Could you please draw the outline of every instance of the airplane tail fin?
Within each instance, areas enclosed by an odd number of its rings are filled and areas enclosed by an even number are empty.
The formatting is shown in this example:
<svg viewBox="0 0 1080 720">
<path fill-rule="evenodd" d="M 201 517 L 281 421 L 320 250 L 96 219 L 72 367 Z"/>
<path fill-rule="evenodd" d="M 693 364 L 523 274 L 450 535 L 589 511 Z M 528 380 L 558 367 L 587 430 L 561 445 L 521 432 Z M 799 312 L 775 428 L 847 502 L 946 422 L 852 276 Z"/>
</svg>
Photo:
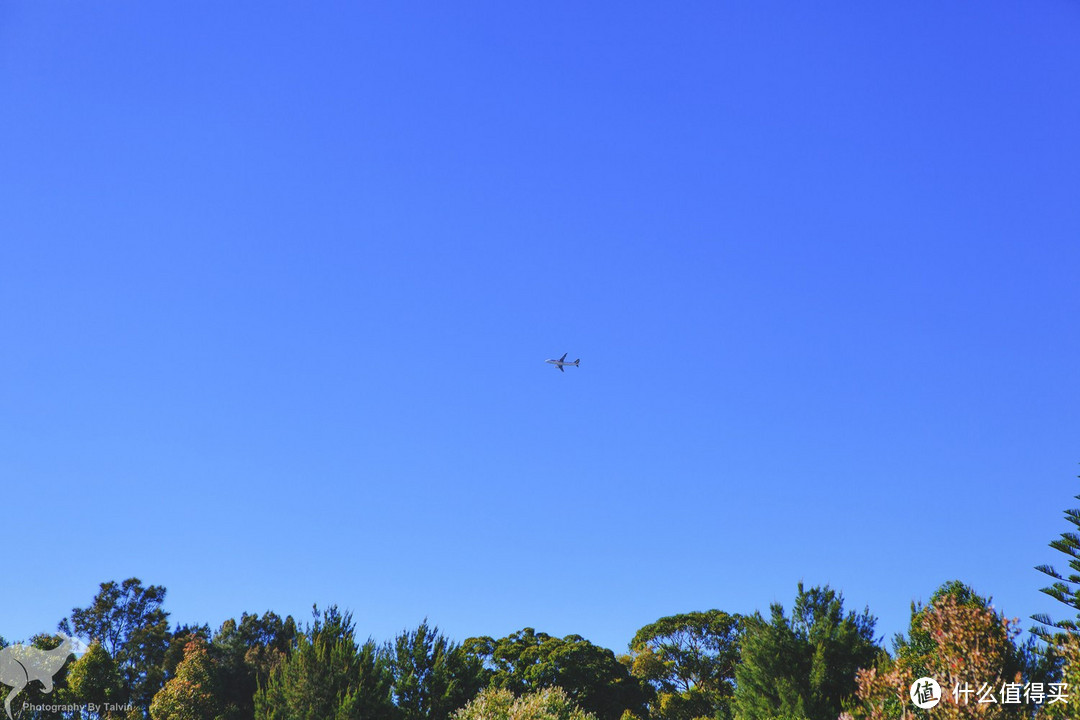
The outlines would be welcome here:
<svg viewBox="0 0 1080 720">
<path fill-rule="evenodd" d="M 577 359 L 576 359 L 573 364 L 579 367 L 580 359 L 581 358 Z"/>
</svg>

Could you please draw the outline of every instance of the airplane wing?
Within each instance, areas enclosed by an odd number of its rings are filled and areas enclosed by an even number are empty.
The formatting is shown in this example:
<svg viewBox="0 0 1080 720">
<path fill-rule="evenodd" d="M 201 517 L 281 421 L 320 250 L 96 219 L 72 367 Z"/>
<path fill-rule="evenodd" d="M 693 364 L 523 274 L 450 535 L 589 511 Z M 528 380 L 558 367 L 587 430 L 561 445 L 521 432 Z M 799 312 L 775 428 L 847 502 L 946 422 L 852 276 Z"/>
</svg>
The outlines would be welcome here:
<svg viewBox="0 0 1080 720">
<path fill-rule="evenodd" d="M 560 371 L 561 372 L 565 372 L 563 367 L 561 364 L 557 364 L 556 366 Z"/>
<path fill-rule="evenodd" d="M 564 361 L 565 361 L 566 357 L 567 357 L 568 353 L 564 353 L 564 354 L 559 360 L 560 363 Z"/>
</svg>

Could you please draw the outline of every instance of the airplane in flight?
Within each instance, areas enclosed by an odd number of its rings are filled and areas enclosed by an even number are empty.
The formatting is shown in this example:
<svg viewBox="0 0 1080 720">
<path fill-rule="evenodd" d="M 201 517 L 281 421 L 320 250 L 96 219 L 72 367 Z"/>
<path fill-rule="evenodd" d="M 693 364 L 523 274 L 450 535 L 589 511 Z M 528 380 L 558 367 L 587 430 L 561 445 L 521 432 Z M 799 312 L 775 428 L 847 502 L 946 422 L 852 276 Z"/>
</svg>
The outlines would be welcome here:
<svg viewBox="0 0 1080 720">
<path fill-rule="evenodd" d="M 549 359 L 544 362 L 555 365 L 561 372 L 564 372 L 564 366 L 570 366 L 579 367 L 580 358 L 572 362 L 565 361 L 568 353 L 565 353 L 559 360 Z"/>
</svg>

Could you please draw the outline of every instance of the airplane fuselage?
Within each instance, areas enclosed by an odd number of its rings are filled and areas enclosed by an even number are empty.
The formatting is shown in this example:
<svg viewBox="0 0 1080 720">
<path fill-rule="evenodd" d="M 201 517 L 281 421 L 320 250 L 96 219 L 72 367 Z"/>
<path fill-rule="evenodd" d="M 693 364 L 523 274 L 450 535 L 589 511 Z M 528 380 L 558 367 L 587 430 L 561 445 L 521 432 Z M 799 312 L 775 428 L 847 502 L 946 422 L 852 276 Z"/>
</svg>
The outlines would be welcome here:
<svg viewBox="0 0 1080 720">
<path fill-rule="evenodd" d="M 561 371 L 563 371 L 564 366 L 580 367 L 580 359 L 571 362 L 565 360 L 566 354 L 561 359 L 549 359 L 544 362 L 554 365 Z"/>
</svg>

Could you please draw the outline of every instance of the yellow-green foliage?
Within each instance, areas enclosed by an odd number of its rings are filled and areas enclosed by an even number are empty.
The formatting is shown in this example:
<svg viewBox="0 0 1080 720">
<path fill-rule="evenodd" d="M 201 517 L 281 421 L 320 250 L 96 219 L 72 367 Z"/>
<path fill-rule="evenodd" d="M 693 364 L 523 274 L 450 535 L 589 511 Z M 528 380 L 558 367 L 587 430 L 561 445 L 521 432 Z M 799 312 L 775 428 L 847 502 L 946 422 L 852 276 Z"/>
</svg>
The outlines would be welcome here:
<svg viewBox="0 0 1080 720">
<path fill-rule="evenodd" d="M 469 703 L 453 715 L 454 720 L 596 720 L 595 716 L 576 707 L 561 688 L 551 687 L 517 697 L 509 690 L 493 688 L 484 689 Z"/>
<path fill-rule="evenodd" d="M 1077 690 L 1080 686 L 1080 636 L 1074 635 L 1064 635 L 1056 638 L 1054 646 L 1054 652 L 1064 660 L 1061 682 L 1065 683 L 1068 696 L 1068 703 L 1058 702 L 1045 704 L 1037 717 L 1041 720 L 1074 720 L 1080 713 L 1076 705 L 1080 699 L 1077 695 Z"/>
<path fill-rule="evenodd" d="M 121 682 L 114 662 L 98 641 L 94 641 L 80 658 L 70 666 L 67 676 L 67 697 L 72 704 L 92 703 L 103 708 L 108 703 L 118 703 L 121 690 Z"/>
<path fill-rule="evenodd" d="M 150 707 L 150 713 L 153 720 L 216 720 L 223 714 L 217 696 L 212 666 L 205 643 L 198 639 L 193 639 L 186 645 L 183 661 L 177 667 L 176 674 L 154 697 Z"/>
</svg>

